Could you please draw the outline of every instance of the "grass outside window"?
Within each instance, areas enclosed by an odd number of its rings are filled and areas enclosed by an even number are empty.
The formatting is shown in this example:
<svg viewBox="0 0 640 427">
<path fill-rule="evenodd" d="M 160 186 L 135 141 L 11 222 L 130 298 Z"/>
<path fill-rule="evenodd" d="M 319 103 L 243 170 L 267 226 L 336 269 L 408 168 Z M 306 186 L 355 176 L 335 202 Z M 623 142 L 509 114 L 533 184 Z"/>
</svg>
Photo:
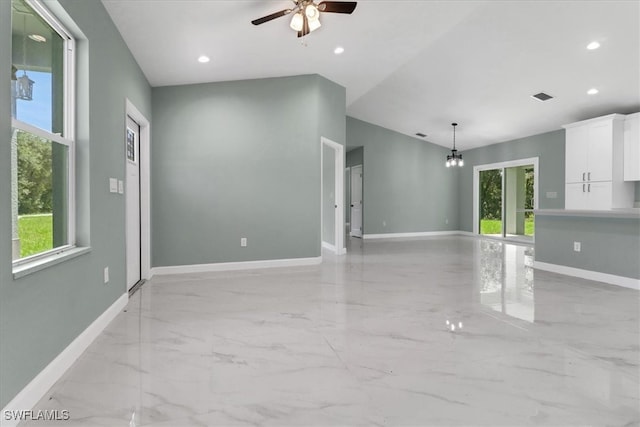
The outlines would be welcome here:
<svg viewBox="0 0 640 427">
<path fill-rule="evenodd" d="M 492 220 L 482 219 L 480 226 L 480 234 L 487 235 L 502 235 L 502 220 Z M 535 230 L 534 217 L 525 219 L 525 236 L 533 236 Z"/>
<path fill-rule="evenodd" d="M 20 238 L 20 256 L 22 258 L 53 249 L 53 218 L 52 214 L 37 214 L 33 215 L 21 215 L 18 219 L 18 234 Z"/>
</svg>

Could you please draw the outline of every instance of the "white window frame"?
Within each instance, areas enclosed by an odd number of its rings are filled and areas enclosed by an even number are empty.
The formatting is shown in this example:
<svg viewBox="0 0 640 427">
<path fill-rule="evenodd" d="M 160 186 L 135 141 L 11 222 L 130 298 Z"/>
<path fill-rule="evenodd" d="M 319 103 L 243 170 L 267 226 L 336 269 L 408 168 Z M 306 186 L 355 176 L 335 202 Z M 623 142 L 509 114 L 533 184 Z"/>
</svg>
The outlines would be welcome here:
<svg viewBox="0 0 640 427">
<path fill-rule="evenodd" d="M 76 226 L 75 143 L 75 88 L 76 84 L 75 65 L 75 39 L 62 23 L 44 6 L 40 0 L 23 0 L 64 40 L 63 59 L 63 135 L 55 134 L 19 120 L 12 118 L 12 127 L 14 128 L 57 143 L 67 147 L 67 190 L 68 194 L 67 201 L 67 244 L 23 258 L 19 258 L 13 261 L 13 266 L 18 267 L 54 255 L 60 254 L 76 247 Z"/>
</svg>

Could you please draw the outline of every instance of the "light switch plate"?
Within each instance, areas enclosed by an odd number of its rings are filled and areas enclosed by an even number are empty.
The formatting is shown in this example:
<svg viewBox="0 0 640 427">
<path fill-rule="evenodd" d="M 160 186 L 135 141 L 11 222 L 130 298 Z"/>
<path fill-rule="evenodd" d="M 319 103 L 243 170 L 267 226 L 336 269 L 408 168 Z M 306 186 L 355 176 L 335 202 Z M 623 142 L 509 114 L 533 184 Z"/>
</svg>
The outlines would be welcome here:
<svg viewBox="0 0 640 427">
<path fill-rule="evenodd" d="M 117 179 L 113 178 L 109 178 L 109 184 L 110 192 L 113 193 L 117 193 L 118 189 L 118 183 Z"/>
<path fill-rule="evenodd" d="M 558 195 L 557 192 L 546 192 L 546 198 L 551 199 L 556 199 Z"/>
<path fill-rule="evenodd" d="M 118 192 L 119 194 L 123 194 L 124 192 L 124 184 L 122 180 L 118 180 Z"/>
</svg>

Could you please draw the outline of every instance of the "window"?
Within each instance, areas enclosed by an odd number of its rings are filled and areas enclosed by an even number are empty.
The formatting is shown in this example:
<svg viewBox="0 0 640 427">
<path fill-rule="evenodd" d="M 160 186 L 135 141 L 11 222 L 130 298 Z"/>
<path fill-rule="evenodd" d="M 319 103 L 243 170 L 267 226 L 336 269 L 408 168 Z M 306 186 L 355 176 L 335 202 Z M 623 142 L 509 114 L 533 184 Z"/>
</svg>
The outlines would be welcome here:
<svg viewBox="0 0 640 427">
<path fill-rule="evenodd" d="M 11 99 L 12 131 L 12 237 L 14 266 L 75 247 L 74 137 L 74 40 L 63 26 L 38 0 L 12 0 L 12 74 L 11 79 L 12 95 Z"/>
</svg>

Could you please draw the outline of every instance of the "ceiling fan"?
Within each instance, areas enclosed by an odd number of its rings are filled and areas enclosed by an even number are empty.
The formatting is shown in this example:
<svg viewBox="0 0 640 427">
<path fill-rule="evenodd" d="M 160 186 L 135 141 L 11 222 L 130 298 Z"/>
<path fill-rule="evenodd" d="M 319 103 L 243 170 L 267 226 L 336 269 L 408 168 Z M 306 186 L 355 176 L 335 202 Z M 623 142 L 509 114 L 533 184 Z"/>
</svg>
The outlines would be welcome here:
<svg viewBox="0 0 640 427">
<path fill-rule="evenodd" d="M 322 1 L 317 4 L 312 0 L 292 0 L 295 5 L 293 8 L 285 9 L 251 21 L 255 25 L 259 25 L 272 20 L 292 13 L 294 14 L 290 23 L 290 27 L 297 32 L 297 37 L 303 37 L 321 26 L 319 18 L 321 12 L 351 14 L 356 8 L 357 2 L 339 1 Z"/>
</svg>

